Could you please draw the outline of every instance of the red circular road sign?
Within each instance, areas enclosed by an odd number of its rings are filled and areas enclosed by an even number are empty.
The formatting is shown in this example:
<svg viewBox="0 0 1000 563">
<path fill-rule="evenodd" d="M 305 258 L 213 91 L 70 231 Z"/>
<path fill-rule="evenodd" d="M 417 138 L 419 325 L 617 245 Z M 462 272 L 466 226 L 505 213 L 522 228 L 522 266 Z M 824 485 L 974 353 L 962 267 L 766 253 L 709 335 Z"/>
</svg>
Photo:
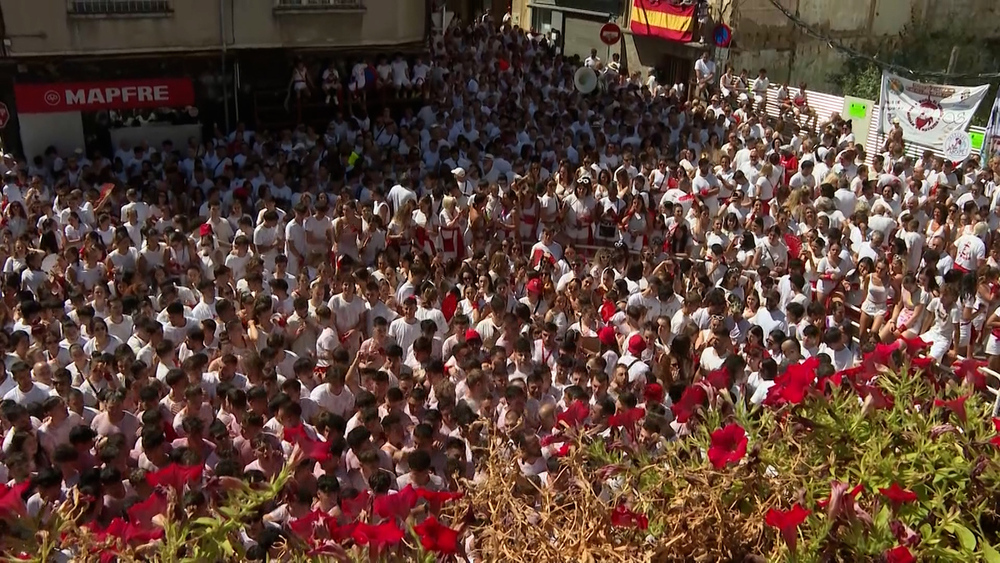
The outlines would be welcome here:
<svg viewBox="0 0 1000 563">
<path fill-rule="evenodd" d="M 9 111 L 5 103 L 0 102 L 0 129 L 3 129 L 7 124 L 9 120 L 10 116 Z"/>
<path fill-rule="evenodd" d="M 620 41 L 622 33 L 620 28 L 616 23 L 610 22 L 601 27 L 600 36 L 601 41 L 607 45 L 611 46 L 616 44 Z"/>
</svg>

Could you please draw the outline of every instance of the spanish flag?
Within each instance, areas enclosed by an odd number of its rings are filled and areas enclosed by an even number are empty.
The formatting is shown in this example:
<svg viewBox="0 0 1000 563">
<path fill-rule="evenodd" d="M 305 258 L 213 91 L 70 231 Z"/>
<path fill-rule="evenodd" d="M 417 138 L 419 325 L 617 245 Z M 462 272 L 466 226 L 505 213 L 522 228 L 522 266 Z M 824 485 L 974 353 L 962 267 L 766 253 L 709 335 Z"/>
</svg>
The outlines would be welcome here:
<svg viewBox="0 0 1000 563">
<path fill-rule="evenodd" d="M 651 36 L 679 42 L 690 42 L 693 37 L 695 13 L 695 4 L 683 6 L 673 4 L 671 0 L 632 0 L 630 29 L 634 35 Z"/>
</svg>

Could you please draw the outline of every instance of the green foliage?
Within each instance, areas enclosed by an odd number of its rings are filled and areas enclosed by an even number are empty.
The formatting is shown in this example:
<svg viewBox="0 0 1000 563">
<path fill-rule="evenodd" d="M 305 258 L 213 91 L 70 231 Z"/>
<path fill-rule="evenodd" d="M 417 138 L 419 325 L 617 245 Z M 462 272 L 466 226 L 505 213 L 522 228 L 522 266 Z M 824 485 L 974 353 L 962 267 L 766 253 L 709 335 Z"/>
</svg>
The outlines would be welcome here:
<svg viewBox="0 0 1000 563">
<path fill-rule="evenodd" d="M 953 72 L 959 74 L 1000 73 L 1000 59 L 997 40 L 969 37 L 968 32 L 959 25 L 931 32 L 919 25 L 908 25 L 896 36 L 880 39 L 855 47 L 859 51 L 884 63 L 895 65 L 917 72 L 944 72 L 948 70 L 953 47 L 958 47 L 958 55 Z M 848 58 L 841 67 L 830 73 L 829 80 L 840 90 L 835 93 L 879 101 L 879 96 L 882 66 L 864 58 Z M 996 92 L 995 82 L 973 119 L 973 125 L 985 125 L 990 113 L 991 102 Z M 981 85 L 985 82 L 980 79 L 950 79 L 948 83 L 965 86 Z M 940 78 L 922 77 L 918 74 L 906 77 L 929 82 L 941 82 Z"/>
<path fill-rule="evenodd" d="M 1000 561 L 1000 555 L 993 546 L 1000 542 L 1000 529 L 996 501 L 1000 485 L 999 449 L 989 441 L 996 433 L 988 414 L 990 401 L 973 393 L 965 404 L 967 420 L 934 402 L 935 398 L 951 399 L 972 393 L 972 389 L 952 384 L 938 392 L 928 377 L 904 370 L 901 375 L 882 373 L 875 383 L 895 402 L 890 408 L 876 409 L 849 388 L 837 389 L 827 397 L 815 392 L 801 404 L 775 411 L 766 409 L 742 410 L 718 398 L 714 408 L 704 412 L 690 441 L 673 442 L 656 463 L 658 470 L 633 465 L 624 473 L 630 494 L 642 500 L 635 503 L 649 508 L 650 528 L 674 538 L 683 523 L 703 520 L 705 510 L 718 512 L 715 522 L 724 532 L 716 545 L 702 537 L 701 547 L 679 546 L 692 551 L 683 555 L 726 559 L 754 555 L 778 561 L 792 554 L 775 529 L 763 526 L 763 515 L 769 508 L 786 509 L 796 502 L 813 512 L 799 529 L 796 562 L 831 560 L 858 561 L 876 560 L 900 542 L 892 528 L 902 524 L 920 534 L 919 543 L 909 548 L 921 561 Z M 739 465 L 715 470 L 703 455 L 711 445 L 711 431 L 734 422 L 745 428 L 749 437 L 748 454 Z M 833 501 L 826 507 L 833 481 L 864 487 L 854 502 L 860 511 L 834 512 Z M 916 494 L 917 501 L 894 506 L 878 491 L 894 484 Z M 688 529 L 701 531 L 705 527 L 691 525 Z"/>
</svg>

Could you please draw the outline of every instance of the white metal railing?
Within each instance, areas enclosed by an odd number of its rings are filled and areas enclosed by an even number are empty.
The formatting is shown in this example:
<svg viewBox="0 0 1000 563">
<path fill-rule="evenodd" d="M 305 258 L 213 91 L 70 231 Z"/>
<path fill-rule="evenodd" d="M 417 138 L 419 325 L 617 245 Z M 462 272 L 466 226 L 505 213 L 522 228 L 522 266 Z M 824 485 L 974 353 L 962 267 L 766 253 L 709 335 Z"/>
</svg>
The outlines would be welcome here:
<svg viewBox="0 0 1000 563">
<path fill-rule="evenodd" d="M 67 0 L 67 13 L 77 15 L 119 15 L 142 14 L 156 14 L 169 13 L 171 9 L 171 0 Z"/>
</svg>

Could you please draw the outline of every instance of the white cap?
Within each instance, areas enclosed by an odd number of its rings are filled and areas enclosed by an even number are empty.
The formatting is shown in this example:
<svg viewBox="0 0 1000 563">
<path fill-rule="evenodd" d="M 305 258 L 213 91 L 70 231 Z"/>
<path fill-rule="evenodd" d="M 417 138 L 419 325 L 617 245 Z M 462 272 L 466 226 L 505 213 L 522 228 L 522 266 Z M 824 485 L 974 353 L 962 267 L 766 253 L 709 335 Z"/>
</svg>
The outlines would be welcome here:
<svg viewBox="0 0 1000 563">
<path fill-rule="evenodd" d="M 465 169 L 461 167 L 456 167 L 456 168 L 452 170 L 452 174 L 456 176 L 464 176 L 466 173 Z"/>
<path fill-rule="evenodd" d="M 487 153 L 483 155 L 484 160 L 494 160 L 494 156 L 492 154 L 488 153 Z"/>
</svg>

